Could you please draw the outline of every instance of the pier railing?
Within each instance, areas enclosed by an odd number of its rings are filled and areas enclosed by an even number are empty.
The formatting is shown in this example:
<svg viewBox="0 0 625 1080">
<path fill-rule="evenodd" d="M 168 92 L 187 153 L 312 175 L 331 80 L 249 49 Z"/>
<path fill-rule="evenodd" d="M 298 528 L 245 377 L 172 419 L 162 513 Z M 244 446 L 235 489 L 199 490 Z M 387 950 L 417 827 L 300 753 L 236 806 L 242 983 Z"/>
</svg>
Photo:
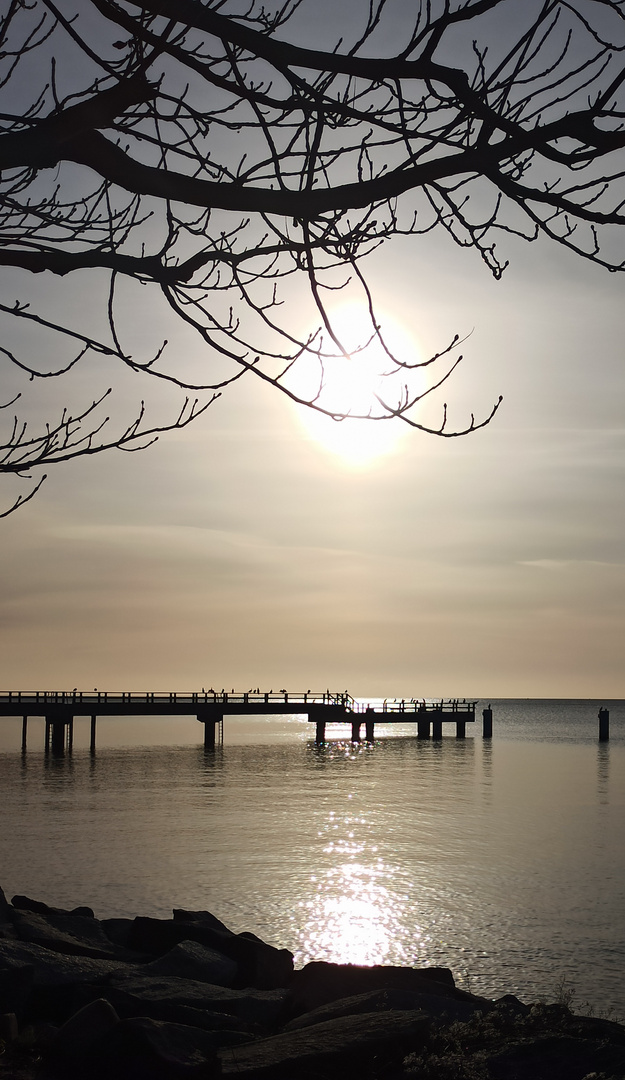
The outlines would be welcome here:
<svg viewBox="0 0 625 1080">
<path fill-rule="evenodd" d="M 0 706 L 67 706 L 72 708 L 83 706 L 86 713 L 99 705 L 167 705 L 212 706 L 241 704 L 247 708 L 254 705 L 337 705 L 349 710 L 353 709 L 356 700 L 346 691 L 334 692 L 329 690 L 318 692 L 260 691 L 260 689 L 247 691 L 206 690 L 190 692 L 125 692 L 97 691 L 87 692 L 74 690 L 14 691 L 0 692 Z"/>
<path fill-rule="evenodd" d="M 161 704 L 166 710 L 173 706 L 179 709 L 186 707 L 193 713 L 198 707 L 213 707 L 226 706 L 230 712 L 234 706 L 240 705 L 245 712 L 252 712 L 255 706 L 262 706 L 264 712 L 274 704 L 284 713 L 286 705 L 305 712 L 311 706 L 337 706 L 350 714 L 364 714 L 372 711 L 378 714 L 404 714 L 411 716 L 432 712 L 450 714 L 450 719 L 455 713 L 474 714 L 476 702 L 457 699 L 412 698 L 356 699 L 346 691 L 293 692 L 284 690 L 217 691 L 212 689 L 189 692 L 146 692 L 61 690 L 13 691 L 0 692 L 0 713 L 35 711 L 49 706 L 69 708 L 74 712 L 95 713 L 102 705 L 109 710 L 113 707 L 132 706 L 135 710 L 143 705 L 153 714 Z"/>
</svg>

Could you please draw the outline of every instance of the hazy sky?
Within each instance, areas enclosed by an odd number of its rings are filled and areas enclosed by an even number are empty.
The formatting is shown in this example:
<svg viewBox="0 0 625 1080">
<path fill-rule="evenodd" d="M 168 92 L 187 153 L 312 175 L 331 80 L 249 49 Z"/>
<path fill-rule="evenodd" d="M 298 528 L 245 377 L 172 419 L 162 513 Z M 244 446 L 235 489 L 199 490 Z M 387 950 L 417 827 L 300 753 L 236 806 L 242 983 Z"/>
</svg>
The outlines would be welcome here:
<svg viewBox="0 0 625 1080">
<path fill-rule="evenodd" d="M 395 446 L 359 465 L 339 454 L 331 437 L 309 430 L 304 413 L 262 385 L 239 382 L 195 425 L 141 454 L 113 453 L 53 470 L 39 497 L 1 524 L 0 674 L 3 689 L 193 690 L 206 686 L 349 690 L 355 696 L 624 696 L 623 647 L 625 625 L 624 478 L 624 281 L 543 243 L 500 242 L 512 261 L 501 282 L 493 282 L 475 252 L 458 250 L 445 235 L 399 240 L 372 259 L 368 269 L 380 306 L 425 355 L 440 348 L 456 333 L 473 332 L 463 348 L 466 359 L 446 392 L 452 420 L 462 426 L 471 412 L 484 415 L 501 392 L 505 402 L 489 428 L 465 438 L 447 441 L 403 430 Z M 365 428 L 367 445 L 377 433 Z"/>
</svg>

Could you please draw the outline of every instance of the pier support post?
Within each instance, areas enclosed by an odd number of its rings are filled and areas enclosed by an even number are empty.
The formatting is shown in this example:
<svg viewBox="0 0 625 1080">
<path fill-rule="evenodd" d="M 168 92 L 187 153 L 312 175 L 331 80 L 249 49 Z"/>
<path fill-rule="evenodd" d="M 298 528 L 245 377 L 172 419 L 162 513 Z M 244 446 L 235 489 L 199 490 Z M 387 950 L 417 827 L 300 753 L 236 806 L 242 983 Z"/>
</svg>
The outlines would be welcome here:
<svg viewBox="0 0 625 1080">
<path fill-rule="evenodd" d="M 417 721 L 417 737 L 420 739 L 428 739 L 430 736 L 430 722 L 429 718 L 419 717 Z"/>
<path fill-rule="evenodd" d="M 438 740 L 442 739 L 443 733 L 443 725 L 442 720 L 440 716 L 436 716 L 432 722 L 432 737 L 434 740 Z"/>
<path fill-rule="evenodd" d="M 599 741 L 609 741 L 609 711 L 604 708 L 600 708 L 598 715 L 599 723 Z"/>
<path fill-rule="evenodd" d="M 315 740 L 317 745 L 322 745 L 325 741 L 325 729 L 326 725 L 324 720 L 317 720 L 316 725 L 316 738 Z"/>
<path fill-rule="evenodd" d="M 52 736 L 51 741 L 52 754 L 63 754 L 65 747 L 65 726 L 62 721 L 52 722 L 51 731 Z"/>
<path fill-rule="evenodd" d="M 466 721 L 462 720 L 456 720 L 456 737 L 459 739 L 464 739 L 466 736 Z"/>
<path fill-rule="evenodd" d="M 360 738 L 361 720 L 353 720 L 351 725 L 352 729 L 351 742 L 361 742 Z"/>
<path fill-rule="evenodd" d="M 25 752 L 27 748 L 27 716 L 23 716 L 22 721 L 22 752 Z"/>
<path fill-rule="evenodd" d="M 373 710 L 372 709 L 372 714 L 366 716 L 365 723 L 365 733 L 366 741 L 370 743 L 374 742 L 374 730 L 375 722 Z"/>
<path fill-rule="evenodd" d="M 67 732 L 67 743 L 68 751 L 71 752 L 73 748 L 73 734 L 74 718 L 72 714 L 67 724 L 68 731 Z"/>
<path fill-rule="evenodd" d="M 96 748 L 96 715 L 91 715 L 90 734 L 90 753 L 94 755 Z"/>
<path fill-rule="evenodd" d="M 493 723 L 492 710 L 489 704 L 488 708 L 485 708 L 482 713 L 483 723 L 483 738 L 492 738 Z"/>
<path fill-rule="evenodd" d="M 45 745 L 46 753 L 51 748 L 53 754 L 63 755 L 65 748 L 65 729 L 69 721 L 63 718 L 55 717 L 45 717 L 46 724 Z"/>
<path fill-rule="evenodd" d="M 216 743 L 216 729 L 219 719 L 208 718 L 203 720 L 204 726 L 204 746 L 205 750 L 214 750 Z"/>
</svg>

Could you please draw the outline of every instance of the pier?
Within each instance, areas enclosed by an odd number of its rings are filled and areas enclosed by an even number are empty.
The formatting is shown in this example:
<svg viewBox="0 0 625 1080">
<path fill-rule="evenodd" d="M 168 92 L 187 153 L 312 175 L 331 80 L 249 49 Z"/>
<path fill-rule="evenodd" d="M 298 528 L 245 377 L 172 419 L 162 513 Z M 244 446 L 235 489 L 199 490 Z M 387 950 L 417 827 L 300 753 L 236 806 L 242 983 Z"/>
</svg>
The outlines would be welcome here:
<svg viewBox="0 0 625 1080">
<path fill-rule="evenodd" d="M 224 719 L 227 715 L 307 714 L 309 722 L 315 725 L 315 739 L 318 746 L 325 742 L 327 725 L 346 724 L 351 726 L 351 741 L 360 742 L 364 726 L 365 740 L 373 743 L 376 724 L 414 724 L 416 737 L 442 739 L 444 725 L 453 724 L 457 738 L 465 738 L 467 724 L 475 721 L 476 702 L 454 699 L 356 699 L 347 692 L 298 693 L 250 691 L 246 692 L 206 691 L 187 693 L 86 692 L 75 690 L 69 691 L 12 691 L 0 693 L 0 717 L 22 717 L 22 749 L 26 751 L 28 717 L 45 718 L 45 750 L 61 753 L 72 748 L 75 716 L 89 717 L 91 721 L 90 750 L 95 753 L 97 718 L 103 716 L 195 716 L 204 727 L 204 747 L 213 750 L 218 740 L 223 741 Z M 489 727 L 484 716 L 484 737 L 492 735 L 492 713 Z"/>
</svg>

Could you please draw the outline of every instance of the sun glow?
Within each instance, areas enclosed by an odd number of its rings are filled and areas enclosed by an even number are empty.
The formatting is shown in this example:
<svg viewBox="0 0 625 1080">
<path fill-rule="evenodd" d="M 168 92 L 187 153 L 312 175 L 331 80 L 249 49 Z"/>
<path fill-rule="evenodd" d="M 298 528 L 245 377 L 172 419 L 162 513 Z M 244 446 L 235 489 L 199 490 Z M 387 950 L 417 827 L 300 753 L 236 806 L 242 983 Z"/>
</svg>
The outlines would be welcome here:
<svg viewBox="0 0 625 1080">
<path fill-rule="evenodd" d="M 385 411 L 379 399 L 393 409 L 398 406 L 406 381 L 422 390 L 424 380 L 419 372 L 398 372 L 392 358 L 413 364 L 420 361 L 421 355 L 414 338 L 392 318 L 382 314 L 379 319 L 388 354 L 378 339 L 374 337 L 368 312 L 361 306 L 352 305 L 339 308 L 330 314 L 332 329 L 348 355 L 336 355 L 338 350 L 327 334 L 323 335 L 323 352 L 335 354 L 318 365 L 309 359 L 305 373 L 299 370 L 294 388 L 301 397 L 312 397 L 319 391 L 316 404 L 334 414 L 346 418 L 336 420 L 313 409 L 298 406 L 298 417 L 310 437 L 324 450 L 340 459 L 344 465 L 354 468 L 367 468 L 381 458 L 397 451 L 408 429 L 401 420 L 394 418 L 372 420 L 363 418 L 382 415 Z"/>
</svg>

